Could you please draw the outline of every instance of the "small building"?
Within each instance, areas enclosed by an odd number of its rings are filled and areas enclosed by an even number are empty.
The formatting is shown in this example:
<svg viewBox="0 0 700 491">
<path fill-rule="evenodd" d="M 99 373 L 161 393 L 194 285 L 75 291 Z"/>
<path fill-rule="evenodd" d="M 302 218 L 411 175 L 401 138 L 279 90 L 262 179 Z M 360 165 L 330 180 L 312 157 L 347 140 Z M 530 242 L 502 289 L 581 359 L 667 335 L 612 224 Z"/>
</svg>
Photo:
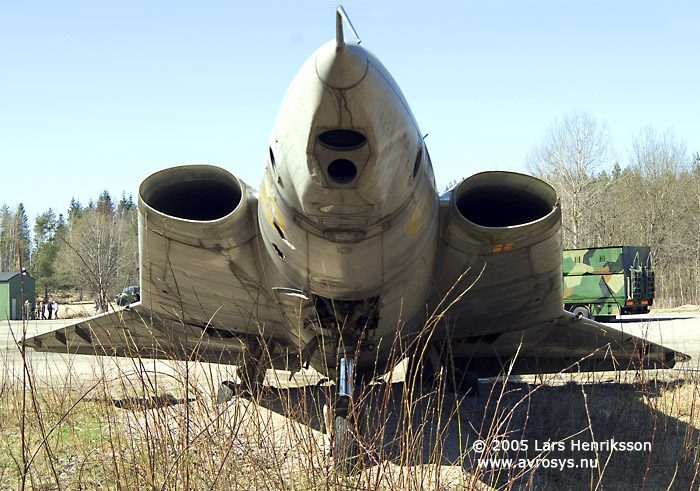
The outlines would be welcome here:
<svg viewBox="0 0 700 491">
<path fill-rule="evenodd" d="M 31 304 L 32 309 L 34 309 L 36 297 L 35 292 L 35 279 L 26 274 L 24 276 L 19 272 L 0 272 L 0 320 L 22 320 L 22 304 L 28 300 Z M 22 297 L 22 289 L 24 289 L 24 300 Z"/>
</svg>

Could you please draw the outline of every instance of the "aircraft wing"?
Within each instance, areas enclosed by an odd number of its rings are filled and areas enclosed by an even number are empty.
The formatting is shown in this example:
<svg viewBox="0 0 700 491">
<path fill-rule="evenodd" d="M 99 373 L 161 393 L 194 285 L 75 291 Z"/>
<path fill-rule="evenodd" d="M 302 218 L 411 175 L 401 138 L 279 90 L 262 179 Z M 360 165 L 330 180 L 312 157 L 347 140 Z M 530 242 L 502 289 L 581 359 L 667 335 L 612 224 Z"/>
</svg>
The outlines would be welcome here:
<svg viewBox="0 0 700 491">
<path fill-rule="evenodd" d="M 513 374 L 558 372 L 570 367 L 574 370 L 593 371 L 646 367 L 671 368 L 675 362 L 687 359 L 685 355 L 597 322 L 576 317 L 563 309 L 560 206 L 554 190 L 547 184 L 533 177 L 509 172 L 484 172 L 468 178 L 441 199 L 441 252 L 435 275 L 439 305 L 435 312 L 443 319 L 431 337 L 443 346 L 448 346 L 452 356 L 461 364 L 483 376 L 499 374 L 514 360 Z"/>
<path fill-rule="evenodd" d="M 140 302 L 108 313 L 101 314 L 27 339 L 26 345 L 38 351 L 93 355 L 122 356 L 167 359 L 197 359 L 206 361 L 233 364 L 242 350 L 241 338 L 234 336 L 224 337 L 220 335 L 212 336 L 205 329 L 155 315 Z"/>
<path fill-rule="evenodd" d="M 561 317 L 549 323 L 518 331 L 511 331 L 495 337 L 471 337 L 453 345 L 453 355 L 463 363 L 468 360 L 470 368 L 484 377 L 508 372 L 512 362 L 512 374 L 555 373 L 566 370 L 572 372 L 609 371 L 645 368 L 672 368 L 676 362 L 688 361 L 689 356 L 617 329 L 585 318 L 579 318 L 569 312 L 564 312 Z"/>
<path fill-rule="evenodd" d="M 233 364 L 241 362 L 238 356 L 244 349 L 255 351 L 273 344 L 281 358 L 289 348 L 289 321 L 278 304 L 286 300 L 275 293 L 275 279 L 266 275 L 267 265 L 259 251 L 256 195 L 245 184 L 223 169 L 203 164 L 165 169 L 150 176 L 141 186 L 139 196 L 139 254 L 141 302 L 30 338 L 26 344 L 38 350 L 87 354 L 129 356 L 187 360 L 195 358 L 206 361 Z"/>
</svg>

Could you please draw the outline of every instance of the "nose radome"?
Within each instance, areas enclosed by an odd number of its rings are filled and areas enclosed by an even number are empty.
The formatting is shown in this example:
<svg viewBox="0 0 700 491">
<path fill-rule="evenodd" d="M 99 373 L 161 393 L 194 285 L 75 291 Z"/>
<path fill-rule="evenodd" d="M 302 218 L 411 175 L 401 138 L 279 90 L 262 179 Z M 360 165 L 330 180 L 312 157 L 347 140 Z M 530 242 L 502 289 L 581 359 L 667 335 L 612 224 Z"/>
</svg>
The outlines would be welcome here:
<svg viewBox="0 0 700 491">
<path fill-rule="evenodd" d="M 318 50 L 315 62 L 316 72 L 320 80 L 326 85 L 336 89 L 347 89 L 359 83 L 366 75 L 368 68 L 368 59 L 364 49 L 357 45 L 353 44 L 346 44 L 342 47 L 338 48 L 335 41 L 331 41 Z"/>
</svg>

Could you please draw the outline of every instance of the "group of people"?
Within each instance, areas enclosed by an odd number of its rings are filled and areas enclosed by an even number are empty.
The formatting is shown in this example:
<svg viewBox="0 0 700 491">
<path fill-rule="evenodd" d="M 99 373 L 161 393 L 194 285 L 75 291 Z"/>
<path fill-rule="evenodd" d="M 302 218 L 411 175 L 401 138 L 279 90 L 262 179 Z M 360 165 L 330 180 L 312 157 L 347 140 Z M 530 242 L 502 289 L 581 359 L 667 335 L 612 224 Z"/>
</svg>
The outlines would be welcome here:
<svg viewBox="0 0 700 491">
<path fill-rule="evenodd" d="M 28 299 L 25 303 L 26 315 L 28 319 L 31 318 L 38 320 L 45 320 L 58 319 L 59 307 L 56 301 L 47 299 L 46 301 L 41 301 L 36 304 L 36 309 L 34 312 L 31 308 L 31 304 Z"/>
</svg>

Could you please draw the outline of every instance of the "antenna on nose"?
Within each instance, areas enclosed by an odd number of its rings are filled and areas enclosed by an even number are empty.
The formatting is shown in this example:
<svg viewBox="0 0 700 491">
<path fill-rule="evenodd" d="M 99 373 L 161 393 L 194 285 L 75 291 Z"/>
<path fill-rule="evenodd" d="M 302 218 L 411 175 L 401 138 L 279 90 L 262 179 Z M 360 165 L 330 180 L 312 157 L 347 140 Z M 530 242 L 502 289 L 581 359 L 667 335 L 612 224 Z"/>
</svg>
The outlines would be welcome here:
<svg viewBox="0 0 700 491">
<path fill-rule="evenodd" d="M 336 22 L 336 39 L 337 49 L 342 49 L 345 45 L 342 22 L 343 23 L 344 20 L 356 40 L 357 44 L 361 44 L 361 41 L 351 22 L 348 17 L 342 5 L 339 5 L 337 9 Z"/>
</svg>

